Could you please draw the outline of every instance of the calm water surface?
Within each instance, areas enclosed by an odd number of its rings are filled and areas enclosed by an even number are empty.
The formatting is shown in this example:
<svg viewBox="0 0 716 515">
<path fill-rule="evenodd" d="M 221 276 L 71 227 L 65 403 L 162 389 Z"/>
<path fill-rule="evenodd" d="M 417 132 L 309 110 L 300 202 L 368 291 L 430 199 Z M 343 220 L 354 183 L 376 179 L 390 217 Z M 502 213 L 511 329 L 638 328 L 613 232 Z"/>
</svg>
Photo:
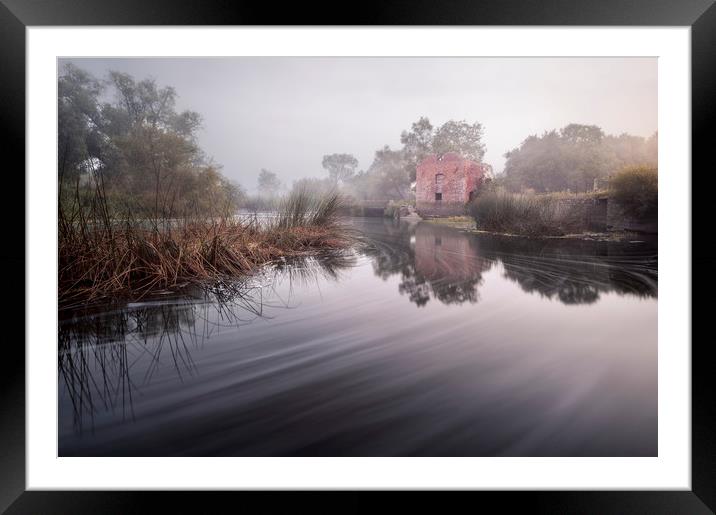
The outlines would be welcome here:
<svg viewBox="0 0 716 515">
<path fill-rule="evenodd" d="M 59 455 L 332 456 L 452 456 L 652 456 L 657 454 L 657 248 L 652 242 L 614 243 L 574 241 L 538 241 L 471 234 L 429 223 L 409 224 L 377 219 L 353 219 L 350 224 L 365 237 L 365 248 L 346 255 L 282 263 L 243 283 L 180 299 L 160 299 L 60 317 L 59 382 Z"/>
</svg>

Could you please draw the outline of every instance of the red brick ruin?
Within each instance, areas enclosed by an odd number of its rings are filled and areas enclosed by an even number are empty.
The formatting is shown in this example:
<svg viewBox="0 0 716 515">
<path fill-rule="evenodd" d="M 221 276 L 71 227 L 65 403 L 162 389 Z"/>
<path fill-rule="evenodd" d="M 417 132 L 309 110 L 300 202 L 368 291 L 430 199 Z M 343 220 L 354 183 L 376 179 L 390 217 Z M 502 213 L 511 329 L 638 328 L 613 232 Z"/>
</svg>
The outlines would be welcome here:
<svg viewBox="0 0 716 515">
<path fill-rule="evenodd" d="M 472 200 L 488 174 L 489 165 L 484 164 L 465 159 L 454 153 L 447 153 L 439 158 L 435 155 L 429 155 L 417 166 L 416 183 L 416 209 L 421 216 L 447 216 L 464 214 L 466 204 Z"/>
</svg>

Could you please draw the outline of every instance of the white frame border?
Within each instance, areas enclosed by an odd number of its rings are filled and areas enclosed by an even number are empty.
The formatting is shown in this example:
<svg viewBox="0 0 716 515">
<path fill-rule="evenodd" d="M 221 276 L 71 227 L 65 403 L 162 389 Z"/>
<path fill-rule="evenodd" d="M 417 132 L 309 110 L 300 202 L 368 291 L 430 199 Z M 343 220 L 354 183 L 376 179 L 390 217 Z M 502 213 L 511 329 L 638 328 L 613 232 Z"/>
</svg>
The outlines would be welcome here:
<svg viewBox="0 0 716 515">
<path fill-rule="evenodd" d="M 691 168 L 690 27 L 522 27 L 421 27 L 341 28 L 131 27 L 125 28 L 27 27 L 27 191 L 26 214 L 27 240 L 26 355 L 27 489 L 362 489 L 400 488 L 475 489 L 691 489 L 691 334 L 690 315 L 691 227 L 690 206 Z M 660 282 L 658 364 L 659 456 L 652 458 L 505 458 L 487 457 L 431 458 L 100 458 L 57 457 L 57 306 L 56 302 L 57 254 L 56 167 L 56 61 L 58 57 L 153 56 L 552 56 L 658 56 L 660 196 L 659 229 L 662 242 L 659 252 Z"/>
</svg>

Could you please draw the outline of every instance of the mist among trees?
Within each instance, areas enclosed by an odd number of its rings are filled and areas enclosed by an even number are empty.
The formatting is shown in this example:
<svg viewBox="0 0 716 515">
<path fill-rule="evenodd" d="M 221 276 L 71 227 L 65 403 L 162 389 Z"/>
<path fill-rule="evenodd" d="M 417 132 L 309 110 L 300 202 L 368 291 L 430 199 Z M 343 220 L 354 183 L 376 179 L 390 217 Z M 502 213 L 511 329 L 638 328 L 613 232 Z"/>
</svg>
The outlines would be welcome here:
<svg viewBox="0 0 716 515">
<path fill-rule="evenodd" d="M 101 81 L 71 63 L 62 68 L 58 81 L 58 172 L 61 203 L 78 205 L 86 201 L 81 192 L 101 187 L 111 209 L 164 218 L 181 213 L 209 214 L 234 213 L 238 208 L 270 204 L 252 203 L 241 186 L 227 179 L 218 164 L 204 154 L 196 141 L 202 121 L 198 112 L 176 110 L 177 93 L 172 87 L 159 85 L 152 79 L 138 80 L 125 73 L 112 71 Z M 512 191 L 590 191 L 596 180 L 606 178 L 627 166 L 656 166 L 658 149 L 657 133 L 648 138 L 626 134 L 609 135 L 596 125 L 570 124 L 560 129 L 529 136 L 516 148 L 508 152 L 504 173 L 497 176 L 497 183 Z M 377 149 L 369 166 L 363 170 L 353 155 L 344 151 L 323 156 L 315 176 L 294 181 L 292 188 L 318 194 L 339 191 L 357 201 L 409 200 L 412 196 L 411 183 L 415 182 L 417 165 L 428 155 L 455 152 L 466 158 L 481 162 L 485 154 L 485 129 L 481 123 L 453 119 L 435 127 L 427 117 L 421 117 L 400 134 L 400 147 L 383 146 Z M 288 189 L 277 172 L 261 168 L 257 184 L 258 198 L 275 199 Z"/>
<path fill-rule="evenodd" d="M 358 162 L 351 154 L 335 154 L 324 156 L 323 165 L 330 177 L 324 181 L 297 181 L 297 185 L 324 190 L 331 184 L 335 187 L 342 186 L 343 191 L 359 201 L 372 200 L 408 200 L 411 196 L 411 183 L 416 180 L 416 167 L 424 157 L 430 154 L 442 155 L 449 152 L 455 152 L 467 158 L 481 161 L 485 153 L 485 146 L 483 141 L 484 129 L 479 122 L 472 123 L 450 120 L 436 129 L 426 117 L 421 117 L 400 135 L 401 148 L 393 149 L 386 145 L 376 150 L 373 161 L 367 169 L 355 172 Z"/>
<path fill-rule="evenodd" d="M 240 186 L 229 181 L 221 172 L 221 167 L 206 156 L 197 145 L 196 134 L 201 125 L 201 116 L 194 111 L 176 111 L 176 91 L 171 87 L 161 87 L 152 79 L 138 81 L 126 73 L 111 71 L 105 80 L 99 80 L 72 64 L 66 64 L 58 78 L 58 171 L 60 203 L 65 206 L 82 204 L 96 189 L 101 189 L 110 209 L 158 218 L 167 218 L 181 214 L 215 215 L 234 212 L 244 194 Z"/>
<path fill-rule="evenodd" d="M 594 125 L 570 124 L 559 130 L 546 131 L 541 136 L 531 135 L 524 140 L 521 145 L 505 154 L 507 159 L 504 172 L 500 179 L 506 188 L 513 191 L 533 190 L 537 192 L 549 192 L 562 191 L 585 192 L 593 189 L 595 179 L 605 179 L 625 167 L 642 165 L 657 166 L 658 148 L 657 132 L 648 138 L 631 135 L 624 133 L 617 136 L 605 134 L 602 129 Z"/>
</svg>

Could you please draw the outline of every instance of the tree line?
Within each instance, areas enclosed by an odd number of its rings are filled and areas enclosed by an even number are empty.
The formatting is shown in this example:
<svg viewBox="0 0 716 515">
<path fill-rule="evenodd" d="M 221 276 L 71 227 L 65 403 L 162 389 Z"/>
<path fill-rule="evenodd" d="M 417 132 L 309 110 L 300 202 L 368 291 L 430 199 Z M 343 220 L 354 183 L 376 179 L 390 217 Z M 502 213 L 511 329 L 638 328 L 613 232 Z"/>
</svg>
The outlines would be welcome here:
<svg viewBox="0 0 716 515">
<path fill-rule="evenodd" d="M 636 166 L 657 167 L 658 153 L 657 132 L 647 138 L 623 133 L 619 135 L 606 134 L 596 125 L 570 124 L 558 130 L 545 131 L 541 136 L 531 135 L 524 140 L 519 147 L 505 153 L 506 162 L 504 172 L 494 177 L 494 184 L 514 192 L 556 192 L 561 191 L 584 192 L 594 190 L 595 179 L 605 179 L 624 168 Z M 295 182 L 294 187 L 319 192 L 340 188 L 357 200 L 408 200 L 411 196 L 411 182 L 415 181 L 417 165 L 429 154 L 441 155 L 450 152 L 455 152 L 468 159 L 482 163 L 485 154 L 484 129 L 480 122 L 449 121 L 435 129 L 427 117 L 421 117 L 400 135 L 401 148 L 393 149 L 386 145 L 376 151 L 373 161 L 367 170 L 356 171 L 359 163 L 352 154 L 331 154 L 323 157 L 322 166 L 328 175 L 321 178 L 306 178 Z"/>
<path fill-rule="evenodd" d="M 642 166 L 657 167 L 658 155 L 658 141 L 656 132 L 648 138 L 623 133 L 617 136 L 605 134 L 601 128 L 595 125 L 570 124 L 559 130 L 545 131 L 541 136 L 531 135 L 524 140 L 519 147 L 507 152 L 504 172 L 498 180 L 507 189 L 511 191 L 533 190 L 537 192 L 554 192 L 563 191 L 582 192 L 591 191 L 594 187 L 595 179 L 605 179 L 622 169 L 631 166 Z"/>
<path fill-rule="evenodd" d="M 196 140 L 202 121 L 198 112 L 176 110 L 176 91 L 170 86 L 161 87 L 152 79 L 137 80 L 128 74 L 111 70 L 104 81 L 71 64 L 66 64 L 58 79 L 58 170 L 60 206 L 77 208 L 90 200 L 100 188 L 109 209 L 157 218 L 194 214 L 203 216 L 234 213 L 239 207 L 252 205 L 243 188 L 223 175 L 220 166 L 203 153 Z M 657 133 L 647 138 L 627 134 L 609 135 L 595 125 L 570 124 L 560 129 L 529 136 L 516 148 L 506 153 L 505 171 L 496 178 L 496 183 L 511 191 L 587 191 L 593 188 L 595 179 L 605 178 L 625 166 L 636 165 L 656 166 L 658 149 Z M 400 147 L 383 146 L 376 150 L 370 167 L 358 171 L 358 161 L 351 153 L 336 153 L 322 156 L 323 176 L 300 179 L 293 183 L 293 188 L 319 194 L 339 190 L 357 200 L 409 200 L 418 164 L 428 155 L 455 152 L 468 159 L 482 163 L 486 151 L 483 124 L 453 119 L 436 127 L 423 115 L 400 134 Z M 287 189 L 275 172 L 263 168 L 258 177 L 259 198 L 273 199 Z"/>
<path fill-rule="evenodd" d="M 483 142 L 484 128 L 479 122 L 469 123 L 463 120 L 457 121 L 451 120 L 438 127 L 434 127 L 427 117 L 421 117 L 400 135 L 401 147 L 394 149 L 387 145 L 376 150 L 371 165 L 365 170 L 357 170 L 359 162 L 351 153 L 336 153 L 323 156 L 322 165 L 325 175 L 321 177 L 304 178 L 294 182 L 293 187 L 319 193 L 338 189 L 357 200 L 374 200 L 409 199 L 411 195 L 411 182 L 415 181 L 417 166 L 423 158 L 430 154 L 442 155 L 448 152 L 455 152 L 469 159 L 481 162 L 486 150 Z M 259 190 L 261 191 L 262 180 L 260 176 L 259 181 Z"/>
</svg>

